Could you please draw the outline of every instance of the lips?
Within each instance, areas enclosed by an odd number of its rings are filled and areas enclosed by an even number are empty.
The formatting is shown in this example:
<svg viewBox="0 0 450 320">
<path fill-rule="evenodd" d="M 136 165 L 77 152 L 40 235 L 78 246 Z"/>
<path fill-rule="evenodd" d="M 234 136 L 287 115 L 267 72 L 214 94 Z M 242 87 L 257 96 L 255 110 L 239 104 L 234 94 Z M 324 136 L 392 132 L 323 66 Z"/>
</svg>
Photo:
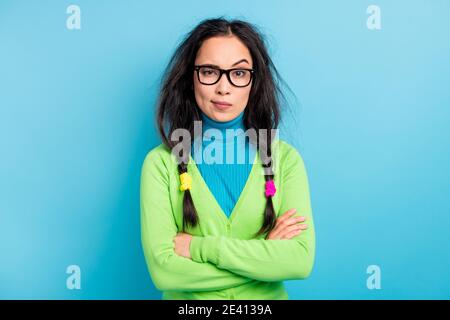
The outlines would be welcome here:
<svg viewBox="0 0 450 320">
<path fill-rule="evenodd" d="M 216 104 L 216 105 L 224 107 L 231 106 L 231 103 L 226 102 L 224 101 L 220 101 L 212 100 L 212 103 Z"/>
</svg>

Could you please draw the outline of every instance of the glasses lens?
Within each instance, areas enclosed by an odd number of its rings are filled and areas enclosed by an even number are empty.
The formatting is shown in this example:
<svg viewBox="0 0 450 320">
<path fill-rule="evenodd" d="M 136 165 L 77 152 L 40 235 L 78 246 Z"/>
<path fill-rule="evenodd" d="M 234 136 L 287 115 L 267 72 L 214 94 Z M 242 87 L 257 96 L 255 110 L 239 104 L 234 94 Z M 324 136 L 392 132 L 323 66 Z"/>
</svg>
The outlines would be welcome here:
<svg viewBox="0 0 450 320">
<path fill-rule="evenodd" d="M 248 85 L 251 79 L 251 73 L 249 70 L 241 69 L 235 69 L 237 70 L 232 70 L 230 73 L 230 78 L 232 83 L 237 86 L 244 86 Z"/>
<path fill-rule="evenodd" d="M 230 75 L 231 83 L 236 86 L 246 86 L 250 83 L 252 74 L 249 70 L 241 69 L 235 69 L 230 71 Z M 201 83 L 206 84 L 213 84 L 217 82 L 220 76 L 220 70 L 210 67 L 200 67 L 198 73 L 199 71 L 199 79 Z"/>
<path fill-rule="evenodd" d="M 199 74 L 200 82 L 206 84 L 211 84 L 215 83 L 218 79 L 220 74 L 220 71 L 216 69 L 208 67 L 201 67 L 199 70 Z"/>
</svg>

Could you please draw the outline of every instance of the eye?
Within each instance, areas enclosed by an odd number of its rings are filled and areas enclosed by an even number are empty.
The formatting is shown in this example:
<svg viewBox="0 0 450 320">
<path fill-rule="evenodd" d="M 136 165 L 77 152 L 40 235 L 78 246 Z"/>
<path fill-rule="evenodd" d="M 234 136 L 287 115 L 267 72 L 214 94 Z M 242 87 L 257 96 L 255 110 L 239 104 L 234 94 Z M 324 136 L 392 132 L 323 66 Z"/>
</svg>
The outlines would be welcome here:
<svg viewBox="0 0 450 320">
<path fill-rule="evenodd" d="M 201 74 L 205 76 L 216 75 L 218 73 L 217 70 L 210 68 L 201 68 L 200 73 L 201 71 Z"/>
<path fill-rule="evenodd" d="M 248 71 L 246 70 L 234 70 L 233 72 L 233 76 L 240 78 L 241 77 L 245 77 Z"/>
</svg>

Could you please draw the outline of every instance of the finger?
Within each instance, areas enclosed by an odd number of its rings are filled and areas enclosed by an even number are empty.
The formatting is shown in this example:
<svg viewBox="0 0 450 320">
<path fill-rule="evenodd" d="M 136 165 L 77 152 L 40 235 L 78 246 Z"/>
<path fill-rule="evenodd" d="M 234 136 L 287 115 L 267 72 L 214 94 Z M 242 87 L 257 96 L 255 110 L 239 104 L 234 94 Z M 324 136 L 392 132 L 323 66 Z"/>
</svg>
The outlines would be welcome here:
<svg viewBox="0 0 450 320">
<path fill-rule="evenodd" d="M 271 239 L 277 239 L 279 235 L 279 234 L 283 229 L 283 227 L 279 224 L 277 224 L 269 233 L 268 237 Z"/>
<path fill-rule="evenodd" d="M 276 229 L 274 228 L 271 233 L 270 236 L 271 239 L 281 239 L 286 233 L 290 232 L 299 228 L 303 228 L 304 227 L 298 224 L 294 224 L 294 225 L 285 226 L 281 226 L 281 225 Z"/>
<path fill-rule="evenodd" d="M 296 236 L 300 234 L 303 231 L 300 229 L 293 231 L 287 234 L 283 237 L 280 239 L 287 239 L 287 240 L 291 239 Z"/>
<path fill-rule="evenodd" d="M 289 218 L 291 216 L 296 213 L 296 209 L 294 208 L 285 212 L 281 217 L 277 219 L 276 223 L 270 234 L 270 238 L 276 238 L 283 229 L 291 225 L 296 223 L 305 221 L 306 217 L 302 216 Z"/>
<path fill-rule="evenodd" d="M 289 238 L 289 239 L 303 231 L 307 229 L 309 227 L 305 224 L 303 224 L 295 226 L 294 230 L 285 232 L 286 233 L 281 234 L 281 239 L 284 239 Z"/>
<path fill-rule="evenodd" d="M 285 228 L 277 235 L 281 238 L 283 238 L 288 234 L 294 231 L 300 230 L 304 228 L 304 226 L 300 225 L 296 224 L 298 225 L 293 225 Z"/>
<path fill-rule="evenodd" d="M 287 220 L 285 220 L 289 218 L 289 216 L 295 214 L 296 209 L 292 209 L 288 211 L 286 211 L 286 212 L 282 217 L 278 218 L 275 224 L 275 226 L 272 230 L 273 235 L 275 236 L 287 226 L 292 224 L 296 222 L 297 219 L 291 222 L 292 221 Z M 284 221 L 283 219 L 284 217 Z"/>
<path fill-rule="evenodd" d="M 270 231 L 269 236 L 271 239 L 275 239 L 277 235 L 283 228 L 281 224 L 283 220 L 282 221 L 282 217 L 287 215 L 293 214 L 294 212 L 295 211 L 291 212 L 287 211 L 284 215 L 276 220 L 276 222 L 274 228 Z"/>
<path fill-rule="evenodd" d="M 279 224 L 279 227 L 283 229 L 292 225 L 294 225 L 305 221 L 306 219 L 306 217 L 302 216 L 296 216 L 298 217 L 293 217 L 283 221 Z"/>
<path fill-rule="evenodd" d="M 274 229 L 272 230 L 273 234 L 273 236 L 277 236 L 285 229 L 293 225 L 295 225 L 306 220 L 306 217 L 301 216 L 299 217 L 294 217 L 287 220 L 283 221 L 280 223 L 275 225 Z"/>
<path fill-rule="evenodd" d="M 277 219 L 277 223 L 280 223 L 285 220 L 292 216 L 294 213 L 295 215 L 296 210 L 297 209 L 293 208 L 289 210 L 284 213 Z"/>
<path fill-rule="evenodd" d="M 277 237 L 278 235 L 281 230 L 281 228 L 275 227 L 270 231 L 270 233 L 268 235 L 268 239 L 277 239 Z"/>
</svg>

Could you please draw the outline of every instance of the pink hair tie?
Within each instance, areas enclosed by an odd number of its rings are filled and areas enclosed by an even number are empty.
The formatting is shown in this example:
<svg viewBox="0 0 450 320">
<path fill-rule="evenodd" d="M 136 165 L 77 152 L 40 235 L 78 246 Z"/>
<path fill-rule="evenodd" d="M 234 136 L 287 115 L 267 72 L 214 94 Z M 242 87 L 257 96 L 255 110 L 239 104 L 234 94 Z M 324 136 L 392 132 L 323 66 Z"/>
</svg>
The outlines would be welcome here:
<svg viewBox="0 0 450 320">
<path fill-rule="evenodd" d="M 276 192 L 276 190 L 275 185 L 273 180 L 267 180 L 265 184 L 265 196 L 268 197 L 272 197 Z"/>
</svg>

